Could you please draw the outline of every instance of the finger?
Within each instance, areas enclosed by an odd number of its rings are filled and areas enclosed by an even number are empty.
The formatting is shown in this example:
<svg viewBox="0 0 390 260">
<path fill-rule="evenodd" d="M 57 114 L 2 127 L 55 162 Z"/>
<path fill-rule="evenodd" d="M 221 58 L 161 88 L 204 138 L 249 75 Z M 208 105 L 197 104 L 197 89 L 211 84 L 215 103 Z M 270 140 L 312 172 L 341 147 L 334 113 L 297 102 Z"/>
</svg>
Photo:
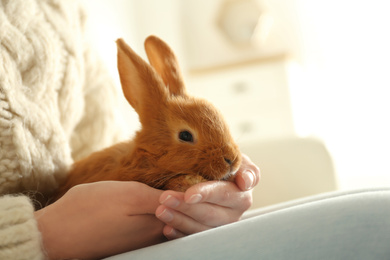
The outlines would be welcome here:
<svg viewBox="0 0 390 260">
<path fill-rule="evenodd" d="M 242 170 L 244 171 L 239 171 L 237 172 L 234 180 L 239 189 L 243 191 L 247 191 L 252 189 L 256 186 L 259 181 L 259 177 L 258 179 L 256 175 L 252 170 Z"/>
<path fill-rule="evenodd" d="M 190 218 L 188 221 L 192 221 L 194 220 L 205 225 L 214 227 L 234 222 L 240 219 L 241 215 L 246 209 L 231 208 L 218 205 L 207 202 L 193 204 L 189 204 L 184 201 L 184 194 L 180 192 L 168 191 L 162 194 L 160 198 L 161 204 L 168 208 L 173 210 L 178 211 Z M 159 218 L 166 223 L 170 223 L 170 219 L 163 219 Z"/>
<path fill-rule="evenodd" d="M 156 217 L 169 226 L 173 228 L 177 231 L 183 234 L 192 234 L 210 229 L 212 227 L 203 224 L 182 213 L 178 211 L 173 210 L 162 205 L 157 208 L 156 213 Z M 174 234 L 169 235 L 174 237 Z"/>
<path fill-rule="evenodd" d="M 203 203 L 191 205 L 185 204 L 187 203 L 183 203 L 176 208 L 177 209 L 170 208 L 164 205 L 160 206 L 156 212 L 156 216 L 165 223 L 170 225 L 179 230 L 189 232 L 199 232 L 203 230 L 203 226 L 211 227 L 215 227 L 238 221 L 242 215 L 243 211 L 239 211 L 234 209 L 221 207 L 217 205 L 207 203 Z M 191 229 L 186 228 L 188 226 L 195 228 Z M 173 219 L 177 217 L 180 219 Z M 202 225 L 198 226 L 198 223 Z"/>
<path fill-rule="evenodd" d="M 259 182 L 260 180 L 261 172 L 260 174 L 260 169 L 251 161 L 249 157 L 244 154 L 242 154 L 242 162 L 240 168 L 237 173 L 236 176 L 235 181 L 237 185 L 240 189 L 244 191 L 253 189 Z"/>
<path fill-rule="evenodd" d="M 159 200 L 160 204 L 163 204 L 171 208 L 176 208 L 182 203 L 184 203 L 184 193 L 170 190 L 166 190 L 168 191 L 164 191 L 160 196 Z"/>
<path fill-rule="evenodd" d="M 184 199 L 187 204 L 194 204 L 208 202 L 206 203 L 216 204 L 223 207 L 232 208 L 239 210 L 246 210 L 251 206 L 252 202 L 252 195 L 250 191 L 243 191 L 239 189 L 235 183 L 226 181 L 211 181 L 197 184 L 191 187 L 186 191 L 184 195 Z"/>
<path fill-rule="evenodd" d="M 163 227 L 163 233 L 166 238 L 170 240 L 171 240 L 175 239 L 184 237 L 188 234 L 185 234 L 179 231 L 168 225 L 165 225 L 164 229 Z"/>
</svg>

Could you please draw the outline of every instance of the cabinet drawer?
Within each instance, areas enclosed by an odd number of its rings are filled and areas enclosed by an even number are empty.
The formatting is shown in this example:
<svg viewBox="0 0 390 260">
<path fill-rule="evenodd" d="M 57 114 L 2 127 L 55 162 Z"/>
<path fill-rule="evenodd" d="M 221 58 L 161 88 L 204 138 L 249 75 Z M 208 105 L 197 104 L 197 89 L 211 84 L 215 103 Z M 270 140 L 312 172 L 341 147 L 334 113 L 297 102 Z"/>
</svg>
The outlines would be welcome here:
<svg viewBox="0 0 390 260">
<path fill-rule="evenodd" d="M 285 60 L 278 60 L 262 64 L 255 64 L 233 68 L 223 69 L 209 73 L 205 73 L 187 78 L 187 86 L 190 93 L 207 99 L 219 108 L 229 123 L 233 134 L 238 137 L 243 135 L 250 136 L 254 135 L 263 136 L 293 134 L 293 126 L 287 77 L 287 64 Z"/>
</svg>

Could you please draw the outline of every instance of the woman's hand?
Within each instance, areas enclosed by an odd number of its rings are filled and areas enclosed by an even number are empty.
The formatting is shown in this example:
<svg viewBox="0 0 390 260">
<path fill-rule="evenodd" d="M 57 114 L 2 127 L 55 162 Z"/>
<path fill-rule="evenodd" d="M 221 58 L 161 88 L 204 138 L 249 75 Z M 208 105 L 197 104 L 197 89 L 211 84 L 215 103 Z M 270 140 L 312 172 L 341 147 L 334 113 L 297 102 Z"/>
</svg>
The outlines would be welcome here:
<svg viewBox="0 0 390 260">
<path fill-rule="evenodd" d="M 242 155 L 242 162 L 240 166 L 240 168 L 236 175 L 235 182 L 239 188 L 240 190 L 245 191 L 251 190 L 259 183 L 260 179 L 260 170 L 250 159 L 247 155 L 243 154 Z"/>
<path fill-rule="evenodd" d="M 154 189 L 144 184 L 135 182 L 124 182 L 107 181 L 74 186 L 60 200 L 34 213 L 42 236 L 44 247 L 50 259 L 95 259 L 155 244 L 166 240 L 162 234 L 164 224 L 155 217 L 154 213 L 159 205 L 158 201 L 163 191 Z"/>
<path fill-rule="evenodd" d="M 185 193 L 172 191 L 164 191 L 160 197 L 160 201 L 161 205 L 156 209 L 156 216 L 166 224 L 163 231 L 165 236 L 169 239 L 174 239 L 222 225 L 234 222 L 239 220 L 244 212 L 252 205 L 252 194 L 251 189 L 258 184 L 260 177 L 260 171 L 258 167 L 252 163 L 248 156 L 243 155 L 243 160 L 235 179 L 235 183 L 223 181 L 213 181 L 201 183 L 190 187 Z"/>
</svg>

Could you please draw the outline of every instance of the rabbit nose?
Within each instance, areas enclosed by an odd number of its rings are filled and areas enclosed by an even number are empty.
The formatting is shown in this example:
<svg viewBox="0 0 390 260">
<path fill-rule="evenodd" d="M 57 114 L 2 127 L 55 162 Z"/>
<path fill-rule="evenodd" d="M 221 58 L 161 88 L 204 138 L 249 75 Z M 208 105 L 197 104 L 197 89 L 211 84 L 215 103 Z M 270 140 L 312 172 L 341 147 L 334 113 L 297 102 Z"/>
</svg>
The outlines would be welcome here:
<svg viewBox="0 0 390 260">
<path fill-rule="evenodd" d="M 230 159 L 226 158 L 224 158 L 225 162 L 227 163 L 231 166 L 232 165 L 232 161 Z"/>
</svg>

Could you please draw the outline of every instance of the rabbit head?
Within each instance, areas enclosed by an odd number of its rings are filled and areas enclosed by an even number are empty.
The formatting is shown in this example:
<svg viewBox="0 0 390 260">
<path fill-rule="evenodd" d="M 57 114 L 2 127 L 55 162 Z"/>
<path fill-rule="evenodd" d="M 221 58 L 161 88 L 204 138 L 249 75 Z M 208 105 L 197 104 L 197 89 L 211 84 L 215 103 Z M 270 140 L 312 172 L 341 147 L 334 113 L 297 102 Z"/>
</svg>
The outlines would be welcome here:
<svg viewBox="0 0 390 260">
<path fill-rule="evenodd" d="M 187 175 L 198 175 L 207 180 L 232 180 L 241 163 L 241 154 L 231 135 L 228 127 L 219 111 L 208 101 L 188 95 L 183 80 L 177 60 L 173 52 L 167 44 L 155 36 L 149 36 L 145 42 L 145 48 L 150 65 L 140 57 L 121 39 L 117 39 L 118 55 L 118 69 L 124 96 L 138 114 L 141 124 L 141 128 L 136 134 L 134 141 L 136 149 L 154 160 L 153 165 L 162 171 L 179 173 Z"/>
</svg>

